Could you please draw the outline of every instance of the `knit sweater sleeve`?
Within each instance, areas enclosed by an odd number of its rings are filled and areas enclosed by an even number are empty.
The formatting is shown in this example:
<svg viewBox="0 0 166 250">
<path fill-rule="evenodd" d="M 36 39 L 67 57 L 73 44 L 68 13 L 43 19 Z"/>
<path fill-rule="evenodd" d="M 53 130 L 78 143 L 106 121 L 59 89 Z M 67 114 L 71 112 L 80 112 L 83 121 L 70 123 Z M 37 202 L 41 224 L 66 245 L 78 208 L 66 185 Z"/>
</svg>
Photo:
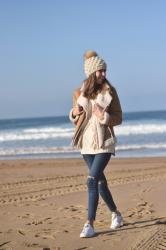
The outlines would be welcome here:
<svg viewBox="0 0 166 250">
<path fill-rule="evenodd" d="M 73 108 L 72 108 L 69 113 L 69 118 L 71 122 L 75 124 L 78 120 L 79 119 L 79 115 L 78 115 L 74 117 L 73 116 Z"/>
<path fill-rule="evenodd" d="M 75 125 L 76 125 L 78 121 L 80 116 L 78 115 L 74 117 L 73 114 L 73 109 L 77 104 L 77 98 L 79 97 L 80 93 L 80 89 L 79 88 L 75 90 L 73 94 L 73 107 L 70 111 L 69 114 L 69 118 L 71 122 Z"/>
</svg>

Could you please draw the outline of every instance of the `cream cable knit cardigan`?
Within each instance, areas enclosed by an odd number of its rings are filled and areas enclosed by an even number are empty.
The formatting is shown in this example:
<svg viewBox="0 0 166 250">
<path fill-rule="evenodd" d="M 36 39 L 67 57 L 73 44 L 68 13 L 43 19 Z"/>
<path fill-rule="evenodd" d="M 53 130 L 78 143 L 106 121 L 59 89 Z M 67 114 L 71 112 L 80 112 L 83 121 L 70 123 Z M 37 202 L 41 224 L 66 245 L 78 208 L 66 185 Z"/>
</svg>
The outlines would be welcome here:
<svg viewBox="0 0 166 250">
<path fill-rule="evenodd" d="M 105 110 L 104 115 L 104 119 L 101 120 L 92 112 L 93 106 L 96 102 L 98 104 L 104 109 L 109 105 L 111 104 L 112 97 L 109 93 L 108 91 L 101 91 L 97 96 L 95 100 L 90 100 L 90 101 L 85 97 L 84 97 L 82 91 L 81 93 L 77 100 L 77 103 L 82 106 L 86 113 L 88 120 L 88 122 L 84 130 L 83 137 L 82 141 L 81 154 L 93 154 L 105 152 L 109 152 L 115 154 L 115 150 L 116 138 L 114 137 L 111 138 L 106 141 L 104 141 L 105 130 L 110 128 L 107 127 L 110 117 L 110 116 Z M 80 116 L 73 118 L 72 114 L 73 108 L 70 112 L 69 116 L 70 120 L 74 123 L 79 117 Z M 81 91 L 84 90 L 82 86 Z"/>
</svg>

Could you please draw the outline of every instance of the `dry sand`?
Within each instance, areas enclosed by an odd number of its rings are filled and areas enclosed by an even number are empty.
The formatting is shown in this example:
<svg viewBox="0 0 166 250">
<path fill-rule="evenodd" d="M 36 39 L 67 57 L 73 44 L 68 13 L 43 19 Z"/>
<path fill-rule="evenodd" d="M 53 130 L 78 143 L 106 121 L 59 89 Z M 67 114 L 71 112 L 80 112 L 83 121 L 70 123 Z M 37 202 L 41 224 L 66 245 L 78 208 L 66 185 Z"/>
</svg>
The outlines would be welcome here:
<svg viewBox="0 0 166 250">
<path fill-rule="evenodd" d="M 86 183 L 87 169 L 83 159 L 43 160 L 30 160 L 0 161 L 0 249 L 7 249 L 22 250 L 27 249 L 76 250 L 91 249 L 133 250 L 166 249 L 166 197 L 165 193 L 166 187 L 166 158 L 133 158 L 131 159 L 112 159 L 107 167 L 105 171 L 110 188 L 115 201 L 124 218 L 124 226 L 117 230 L 113 231 L 109 228 L 111 221 L 111 213 L 101 199 L 99 205 L 95 222 L 96 236 L 89 239 L 83 239 L 79 238 L 79 234 L 86 219 L 87 211 L 87 202 Z"/>
</svg>

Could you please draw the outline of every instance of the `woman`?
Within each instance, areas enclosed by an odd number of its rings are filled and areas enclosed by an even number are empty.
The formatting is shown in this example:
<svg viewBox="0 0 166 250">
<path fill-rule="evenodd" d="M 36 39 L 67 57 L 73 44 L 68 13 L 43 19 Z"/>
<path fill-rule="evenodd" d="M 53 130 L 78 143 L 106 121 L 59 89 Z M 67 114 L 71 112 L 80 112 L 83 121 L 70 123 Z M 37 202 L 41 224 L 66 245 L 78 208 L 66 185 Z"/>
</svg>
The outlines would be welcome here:
<svg viewBox="0 0 166 250">
<path fill-rule="evenodd" d="M 73 101 L 73 107 L 69 115 L 70 119 L 76 126 L 72 142 L 75 147 L 79 148 L 89 170 L 89 174 L 87 178 L 88 196 L 88 217 L 86 222 L 80 235 L 80 237 L 91 237 L 95 235 L 94 227 L 93 224 L 96 217 L 96 213 L 100 194 L 103 199 L 112 213 L 112 222 L 110 228 L 115 229 L 122 225 L 122 217 L 119 211 L 118 211 L 108 187 L 106 178 L 104 174 L 104 171 L 112 155 L 115 155 L 115 150 L 116 138 L 114 132 L 113 127 L 122 123 L 122 112 L 118 96 L 114 87 L 110 84 L 106 78 L 106 64 L 104 60 L 98 56 L 95 51 L 87 51 L 84 56 L 84 68 L 87 78 L 83 83 L 81 87 L 74 92 Z"/>
</svg>

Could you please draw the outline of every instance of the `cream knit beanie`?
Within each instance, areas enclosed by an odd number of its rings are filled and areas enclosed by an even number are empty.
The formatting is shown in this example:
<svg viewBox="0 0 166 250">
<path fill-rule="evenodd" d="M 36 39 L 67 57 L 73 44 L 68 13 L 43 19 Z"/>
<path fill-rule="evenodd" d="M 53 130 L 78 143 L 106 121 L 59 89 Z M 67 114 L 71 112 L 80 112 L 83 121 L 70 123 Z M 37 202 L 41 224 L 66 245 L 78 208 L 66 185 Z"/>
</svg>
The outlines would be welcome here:
<svg viewBox="0 0 166 250">
<path fill-rule="evenodd" d="M 97 71 L 102 69 L 106 70 L 107 66 L 104 60 L 98 56 L 98 54 L 94 51 L 87 51 L 84 55 L 84 70 L 87 77 L 87 78 L 93 73 Z"/>
</svg>

